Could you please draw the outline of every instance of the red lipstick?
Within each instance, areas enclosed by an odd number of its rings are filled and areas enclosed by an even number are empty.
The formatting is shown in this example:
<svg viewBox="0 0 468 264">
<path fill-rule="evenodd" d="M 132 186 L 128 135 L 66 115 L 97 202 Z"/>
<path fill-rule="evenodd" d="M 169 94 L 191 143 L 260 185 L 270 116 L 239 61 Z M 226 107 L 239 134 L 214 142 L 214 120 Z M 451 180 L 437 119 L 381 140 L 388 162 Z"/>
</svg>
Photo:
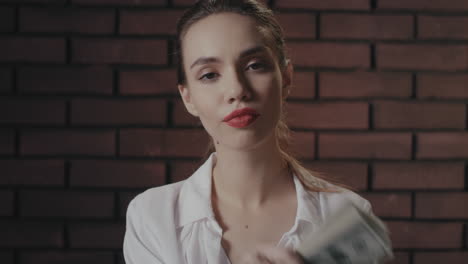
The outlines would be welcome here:
<svg viewBox="0 0 468 264">
<path fill-rule="evenodd" d="M 223 119 L 223 122 L 225 122 L 229 125 L 236 128 L 242 128 L 247 126 L 254 122 L 260 114 L 254 109 L 250 108 L 241 108 L 243 109 L 239 109 L 232 112 Z"/>
</svg>

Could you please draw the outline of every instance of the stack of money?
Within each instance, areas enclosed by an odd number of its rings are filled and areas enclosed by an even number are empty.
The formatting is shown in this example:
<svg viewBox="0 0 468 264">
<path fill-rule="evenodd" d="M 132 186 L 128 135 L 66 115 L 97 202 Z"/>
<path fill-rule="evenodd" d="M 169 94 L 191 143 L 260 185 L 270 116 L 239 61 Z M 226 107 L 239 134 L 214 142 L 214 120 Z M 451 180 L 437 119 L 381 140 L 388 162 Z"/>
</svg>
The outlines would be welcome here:
<svg viewBox="0 0 468 264">
<path fill-rule="evenodd" d="M 342 206 L 330 219 L 334 219 L 327 222 L 321 227 L 319 231 L 312 234 L 302 242 L 297 251 L 303 258 L 305 263 L 310 264 L 357 264 L 382 263 L 393 258 L 391 244 L 385 224 L 377 217 L 371 213 L 367 213 L 361 210 L 350 201 Z"/>
</svg>

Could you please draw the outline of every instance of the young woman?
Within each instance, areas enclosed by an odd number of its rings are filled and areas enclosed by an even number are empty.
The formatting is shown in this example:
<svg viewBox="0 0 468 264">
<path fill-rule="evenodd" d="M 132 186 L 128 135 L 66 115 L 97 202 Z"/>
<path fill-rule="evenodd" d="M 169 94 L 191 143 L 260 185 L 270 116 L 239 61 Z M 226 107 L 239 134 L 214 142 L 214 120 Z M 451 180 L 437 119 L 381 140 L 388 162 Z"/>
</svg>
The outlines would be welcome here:
<svg viewBox="0 0 468 264">
<path fill-rule="evenodd" d="M 286 56 L 282 31 L 271 11 L 256 1 L 201 0 L 185 13 L 179 22 L 177 35 L 179 63 L 179 73 L 178 88 L 188 112 L 199 118 L 212 140 L 212 153 L 203 165 L 185 181 L 151 189 L 137 196 L 129 205 L 127 215 L 127 227 L 124 244 L 124 255 L 127 264 L 166 263 L 170 264 L 187 263 L 303 263 L 300 257 L 294 250 L 305 237 L 313 233 L 341 203 L 350 199 L 365 210 L 370 210 L 370 204 L 355 193 L 331 184 L 314 176 L 303 167 L 288 152 L 288 130 L 284 121 L 283 104 L 291 89 L 293 68 Z"/>
</svg>

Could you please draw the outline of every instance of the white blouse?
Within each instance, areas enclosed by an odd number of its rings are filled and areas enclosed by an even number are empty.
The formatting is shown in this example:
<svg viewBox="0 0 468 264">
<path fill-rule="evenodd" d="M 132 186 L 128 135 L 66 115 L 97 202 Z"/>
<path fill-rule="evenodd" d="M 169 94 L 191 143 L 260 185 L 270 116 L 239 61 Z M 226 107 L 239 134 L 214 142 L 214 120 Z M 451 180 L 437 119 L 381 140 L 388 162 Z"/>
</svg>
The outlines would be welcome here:
<svg viewBox="0 0 468 264">
<path fill-rule="evenodd" d="M 150 189 L 135 197 L 128 205 L 126 229 L 123 248 L 124 257 L 127 264 L 155 264 L 159 263 L 176 264 L 201 264 L 205 263 L 222 264 L 230 263 L 228 258 L 221 244 L 223 230 L 215 219 L 211 203 L 211 179 L 213 166 L 216 162 L 216 156 L 213 152 L 205 163 L 188 179 L 175 183 Z M 295 249 L 307 234 L 315 231 L 330 215 L 333 211 L 339 208 L 342 203 L 349 199 L 364 210 L 370 212 L 371 207 L 369 202 L 355 193 L 348 190 L 341 192 L 313 192 L 307 191 L 299 180 L 294 176 L 298 207 L 294 224 L 288 232 L 284 233 L 277 246 L 292 248 Z"/>
</svg>

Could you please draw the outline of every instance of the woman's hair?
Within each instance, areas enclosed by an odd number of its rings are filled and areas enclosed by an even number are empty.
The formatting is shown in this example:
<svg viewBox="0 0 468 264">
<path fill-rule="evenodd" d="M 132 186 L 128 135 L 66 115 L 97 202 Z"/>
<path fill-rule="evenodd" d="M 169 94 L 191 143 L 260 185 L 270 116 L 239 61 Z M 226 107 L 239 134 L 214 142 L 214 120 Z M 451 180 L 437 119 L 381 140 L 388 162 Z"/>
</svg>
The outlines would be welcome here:
<svg viewBox="0 0 468 264">
<path fill-rule="evenodd" d="M 269 38 L 269 44 L 277 58 L 281 71 L 285 71 L 288 61 L 285 49 L 285 43 L 282 29 L 271 10 L 256 0 L 198 0 L 196 4 L 186 11 L 179 20 L 177 26 L 176 53 L 177 64 L 178 84 L 186 85 L 187 81 L 183 65 L 182 45 L 183 37 L 191 25 L 204 18 L 217 13 L 229 12 L 248 16 L 256 20 L 262 32 L 266 32 Z M 289 148 L 291 140 L 290 135 L 290 130 L 285 122 L 287 116 L 283 106 L 280 118 L 275 130 L 276 138 L 279 148 L 280 153 L 290 173 L 295 173 L 300 181 L 311 191 L 337 191 L 337 189 L 329 187 L 326 181 L 314 175 L 299 162 L 294 156 Z M 214 145 L 211 139 L 206 153 L 207 155 L 214 151 Z"/>
</svg>

